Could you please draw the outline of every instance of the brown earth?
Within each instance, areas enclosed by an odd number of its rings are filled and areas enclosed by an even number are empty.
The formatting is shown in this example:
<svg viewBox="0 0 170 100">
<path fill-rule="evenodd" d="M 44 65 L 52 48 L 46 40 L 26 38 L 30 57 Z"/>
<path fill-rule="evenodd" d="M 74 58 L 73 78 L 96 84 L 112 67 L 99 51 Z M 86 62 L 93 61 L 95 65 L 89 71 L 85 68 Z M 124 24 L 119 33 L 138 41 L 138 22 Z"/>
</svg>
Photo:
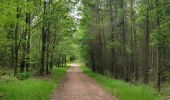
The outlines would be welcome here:
<svg viewBox="0 0 170 100">
<path fill-rule="evenodd" d="M 118 100 L 118 99 L 112 96 L 104 90 L 98 85 L 96 83 L 93 79 L 90 78 L 86 75 L 80 71 L 79 65 L 75 64 L 72 64 L 70 69 L 69 69 L 67 74 L 66 77 L 57 90 L 57 91 L 54 92 L 51 98 L 51 100 Z"/>
</svg>

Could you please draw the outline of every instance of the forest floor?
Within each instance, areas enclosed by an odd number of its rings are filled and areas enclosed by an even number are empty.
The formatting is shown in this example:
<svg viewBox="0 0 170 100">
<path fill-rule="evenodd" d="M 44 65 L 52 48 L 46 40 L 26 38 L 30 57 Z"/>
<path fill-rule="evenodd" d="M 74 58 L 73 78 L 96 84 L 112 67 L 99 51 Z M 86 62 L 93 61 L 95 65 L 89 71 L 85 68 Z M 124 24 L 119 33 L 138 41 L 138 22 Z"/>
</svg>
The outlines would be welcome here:
<svg viewBox="0 0 170 100">
<path fill-rule="evenodd" d="M 108 93 L 104 90 L 98 85 L 97 85 L 95 81 L 86 75 L 82 72 L 80 70 L 79 65 L 75 64 L 71 64 L 71 66 L 65 78 L 59 87 L 52 95 L 51 100 L 118 100 L 117 98 L 112 96 L 112 95 Z"/>
<path fill-rule="evenodd" d="M 51 70 L 51 74 L 48 76 L 41 77 L 35 76 L 35 77 L 33 76 L 28 79 L 24 80 L 19 80 L 15 77 L 6 75 L 4 76 L 0 76 L 0 100 L 49 100 L 50 96 L 54 89 L 55 88 L 59 86 L 61 80 L 63 80 L 67 72 L 68 68 L 69 67 L 55 67 Z"/>
</svg>

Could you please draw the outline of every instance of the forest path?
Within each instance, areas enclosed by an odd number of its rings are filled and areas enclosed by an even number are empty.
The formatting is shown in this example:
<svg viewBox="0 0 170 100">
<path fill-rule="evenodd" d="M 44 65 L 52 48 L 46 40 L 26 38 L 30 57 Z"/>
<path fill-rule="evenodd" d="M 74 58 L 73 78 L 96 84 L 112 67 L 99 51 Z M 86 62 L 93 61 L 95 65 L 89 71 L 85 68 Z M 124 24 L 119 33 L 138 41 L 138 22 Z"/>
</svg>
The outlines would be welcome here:
<svg viewBox="0 0 170 100">
<path fill-rule="evenodd" d="M 78 64 L 71 64 L 71 68 L 69 69 L 65 79 L 61 84 L 58 89 L 58 91 L 55 91 L 51 98 L 51 100 L 118 100 L 118 99 L 112 96 L 104 90 L 98 85 L 96 83 L 93 79 L 89 78 L 88 76 L 81 72 Z"/>
</svg>

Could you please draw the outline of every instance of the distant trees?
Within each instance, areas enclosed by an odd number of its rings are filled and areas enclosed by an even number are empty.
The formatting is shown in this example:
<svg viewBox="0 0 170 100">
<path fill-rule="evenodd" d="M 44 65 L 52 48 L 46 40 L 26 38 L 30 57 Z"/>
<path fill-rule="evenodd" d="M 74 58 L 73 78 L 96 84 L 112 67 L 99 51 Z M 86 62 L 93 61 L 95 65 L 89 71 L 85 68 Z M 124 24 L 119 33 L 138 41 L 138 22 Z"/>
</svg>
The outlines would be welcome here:
<svg viewBox="0 0 170 100">
<path fill-rule="evenodd" d="M 3 68 L 9 68 L 9 69 L 13 68 L 15 75 L 20 72 L 28 72 L 34 70 L 39 70 L 39 74 L 41 75 L 50 74 L 50 69 L 54 66 L 60 66 L 66 64 L 67 59 L 72 51 L 70 50 L 64 51 L 63 49 L 73 48 L 69 45 L 73 45 L 73 33 L 76 31 L 74 19 L 70 14 L 76 3 L 72 1 L 62 0 L 58 1 L 54 0 L 2 0 L 0 3 L 0 8 L 1 12 L 0 19 L 0 48 L 1 48 L 0 53 L 1 54 L 0 61 L 0 66 Z M 65 43 L 71 41 L 72 43 Z"/>
<path fill-rule="evenodd" d="M 140 81 L 146 83 L 154 83 L 159 89 L 161 83 L 169 80 L 170 76 L 169 74 L 170 70 L 170 64 L 169 62 L 170 58 L 166 55 L 169 55 L 169 40 L 170 32 L 168 28 L 170 24 L 169 25 L 169 20 L 168 16 L 170 14 L 166 9 L 170 8 L 168 0 L 154 0 L 156 1 L 148 0 L 97 0 L 87 1 L 83 0 L 82 3 L 85 5 L 82 7 L 83 11 L 83 17 L 81 21 L 80 27 L 81 33 L 86 35 L 81 39 L 86 45 L 82 46 L 83 50 L 87 51 L 86 55 L 83 56 L 87 60 L 87 64 L 90 65 L 94 72 L 98 72 L 104 74 L 109 74 L 113 76 L 117 79 L 122 79 L 126 81 L 132 81 L 130 82 Z"/>
</svg>

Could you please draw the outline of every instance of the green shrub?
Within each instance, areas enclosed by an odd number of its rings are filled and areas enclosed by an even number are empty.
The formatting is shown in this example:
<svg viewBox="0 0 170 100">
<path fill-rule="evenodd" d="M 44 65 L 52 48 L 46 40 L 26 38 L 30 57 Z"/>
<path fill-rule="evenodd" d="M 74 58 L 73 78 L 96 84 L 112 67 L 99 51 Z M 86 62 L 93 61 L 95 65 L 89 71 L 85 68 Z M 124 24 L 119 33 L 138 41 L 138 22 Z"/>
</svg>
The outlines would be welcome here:
<svg viewBox="0 0 170 100">
<path fill-rule="evenodd" d="M 162 84 L 161 93 L 167 95 L 165 96 L 170 96 L 170 82 L 167 82 Z M 168 98 L 168 100 L 169 100 L 169 99 Z"/>
<path fill-rule="evenodd" d="M 8 74 L 4 71 L 0 71 L 0 76 L 1 76 Z"/>
<path fill-rule="evenodd" d="M 18 73 L 16 77 L 20 80 L 25 80 L 29 78 L 30 76 L 31 78 L 31 73 L 25 72 L 21 73 Z"/>
</svg>

